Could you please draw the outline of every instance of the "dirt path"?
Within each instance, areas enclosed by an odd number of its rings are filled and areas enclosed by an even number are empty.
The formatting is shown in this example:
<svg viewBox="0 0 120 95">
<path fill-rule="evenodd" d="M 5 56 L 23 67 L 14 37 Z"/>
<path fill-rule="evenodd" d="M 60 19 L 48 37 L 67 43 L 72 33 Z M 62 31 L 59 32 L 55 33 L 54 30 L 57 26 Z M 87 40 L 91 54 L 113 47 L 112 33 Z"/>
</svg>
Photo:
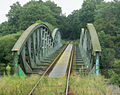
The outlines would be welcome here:
<svg viewBox="0 0 120 95">
<path fill-rule="evenodd" d="M 108 83 L 106 83 L 106 84 L 110 90 L 110 92 L 111 94 L 109 95 L 120 95 L 120 87 L 119 86 Z"/>
</svg>

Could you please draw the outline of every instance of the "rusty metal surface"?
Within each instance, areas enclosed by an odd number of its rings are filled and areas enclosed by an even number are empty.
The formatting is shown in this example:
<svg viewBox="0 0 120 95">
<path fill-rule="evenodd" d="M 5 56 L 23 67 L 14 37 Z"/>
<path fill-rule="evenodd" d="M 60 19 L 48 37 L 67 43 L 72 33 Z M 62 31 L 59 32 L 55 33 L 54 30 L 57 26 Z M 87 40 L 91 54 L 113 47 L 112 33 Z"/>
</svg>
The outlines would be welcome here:
<svg viewBox="0 0 120 95">
<path fill-rule="evenodd" d="M 68 46 L 58 61 L 53 69 L 49 75 L 49 77 L 61 77 L 65 75 L 67 70 L 68 65 L 71 53 L 73 45 L 71 44 L 68 45 Z"/>
<path fill-rule="evenodd" d="M 93 48 L 93 53 L 97 52 L 95 51 L 101 52 L 101 48 L 100 44 L 96 30 L 94 26 L 92 25 L 94 24 L 88 23 L 87 26 L 88 29 L 91 37 L 91 40 Z"/>
<path fill-rule="evenodd" d="M 74 57 L 74 52 L 75 46 L 73 46 L 71 55 L 70 60 L 68 72 L 67 77 L 66 90 L 65 89 L 66 93 L 65 91 L 66 94 L 64 95 L 68 95 L 69 89 L 69 83 L 71 71 L 72 66 Z"/>
</svg>

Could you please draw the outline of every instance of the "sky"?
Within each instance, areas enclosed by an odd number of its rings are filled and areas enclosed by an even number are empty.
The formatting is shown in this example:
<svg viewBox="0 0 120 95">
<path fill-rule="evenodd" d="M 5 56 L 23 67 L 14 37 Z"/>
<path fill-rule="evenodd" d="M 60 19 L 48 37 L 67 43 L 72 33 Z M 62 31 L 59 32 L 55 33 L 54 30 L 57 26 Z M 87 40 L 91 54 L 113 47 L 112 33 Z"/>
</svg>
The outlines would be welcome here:
<svg viewBox="0 0 120 95">
<path fill-rule="evenodd" d="M 83 0 L 52 0 L 50 1 L 54 1 L 57 5 L 61 7 L 62 9 L 63 14 L 69 15 L 73 10 L 75 10 L 80 9 L 83 2 Z M 21 5 L 23 5 L 28 2 L 32 0 L 0 0 L 0 23 L 5 22 L 3 21 L 7 21 L 7 19 L 6 15 L 10 9 L 10 6 L 14 3 L 18 1 L 18 3 L 19 1 Z M 104 0 L 107 1 L 112 1 L 110 0 Z M 48 0 L 44 0 L 42 1 L 46 1 Z"/>
</svg>

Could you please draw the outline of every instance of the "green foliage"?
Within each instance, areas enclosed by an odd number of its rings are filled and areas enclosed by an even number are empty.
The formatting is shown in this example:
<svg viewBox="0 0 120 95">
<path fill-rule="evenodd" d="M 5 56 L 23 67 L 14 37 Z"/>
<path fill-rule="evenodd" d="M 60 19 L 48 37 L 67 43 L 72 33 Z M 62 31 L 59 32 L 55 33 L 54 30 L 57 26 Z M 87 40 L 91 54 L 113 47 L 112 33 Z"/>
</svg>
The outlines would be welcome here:
<svg viewBox="0 0 120 95">
<path fill-rule="evenodd" d="M 111 36 L 107 35 L 102 31 L 98 33 L 99 38 L 102 49 L 101 62 L 101 66 L 102 68 L 106 68 L 111 67 L 114 61 L 115 56 L 114 43 L 111 39 Z"/>
<path fill-rule="evenodd" d="M 0 63 L 6 63 L 4 64 L 12 63 L 13 59 L 13 56 L 11 50 L 13 47 L 13 46 L 17 40 L 19 36 L 20 36 L 23 31 L 21 31 L 15 34 L 11 34 L 1 37 L 0 38 Z"/>
<path fill-rule="evenodd" d="M 41 23 L 47 25 L 51 32 L 54 32 L 52 31 L 56 28 L 54 26 L 47 22 L 44 22 L 40 20 L 39 20 L 35 22 L 37 23 Z"/>
<path fill-rule="evenodd" d="M 109 70 L 108 74 L 109 72 L 110 78 L 110 82 L 114 84 L 120 85 L 120 69 L 119 71 L 120 65 L 120 60 L 115 60 L 114 67 L 114 69 L 110 70 Z"/>
<path fill-rule="evenodd" d="M 99 5 L 97 5 L 95 18 L 95 22 L 94 22 L 96 26 L 96 29 L 99 31 L 104 30 L 104 31 L 106 34 L 115 35 L 118 33 L 119 33 L 120 30 L 119 26 L 120 26 L 119 24 L 115 24 L 119 22 L 119 20 L 116 21 L 116 20 L 118 17 L 118 13 L 115 6 L 117 4 L 115 3 L 111 3 L 113 2 L 107 3 L 104 2 Z M 114 14 L 116 15 L 113 15 Z"/>
<path fill-rule="evenodd" d="M 72 14 L 69 15 L 67 19 L 68 19 L 68 24 L 69 24 L 68 28 L 69 26 L 68 33 L 70 33 L 66 35 L 69 35 L 69 39 L 79 39 L 80 35 L 79 37 L 81 29 L 81 28 L 85 28 L 87 23 L 93 23 L 94 21 L 95 6 L 96 8 L 95 3 L 95 1 L 85 0 L 87 1 L 84 1 L 81 9 L 73 11 Z"/>
<path fill-rule="evenodd" d="M 18 31 L 27 29 L 29 26 L 39 20 L 44 21 L 42 22 L 47 22 L 55 26 L 59 26 L 61 24 L 58 24 L 61 22 L 59 18 L 60 18 L 61 10 L 61 8 L 57 6 L 54 2 L 48 1 L 45 2 L 32 0 L 33 1 L 30 1 L 26 4 L 22 6 L 17 2 L 12 5 L 10 10 L 7 15 L 8 19 L 8 21 L 7 22 L 3 22 L 0 26 L 0 33 L 1 35 L 5 35 L 18 32 Z M 59 23 L 57 23 L 58 21 Z"/>
<path fill-rule="evenodd" d="M 115 60 L 115 62 L 114 66 L 119 68 L 120 66 L 120 60 Z"/>
<path fill-rule="evenodd" d="M 62 44 L 67 44 L 67 41 L 63 40 L 62 39 Z"/>
</svg>

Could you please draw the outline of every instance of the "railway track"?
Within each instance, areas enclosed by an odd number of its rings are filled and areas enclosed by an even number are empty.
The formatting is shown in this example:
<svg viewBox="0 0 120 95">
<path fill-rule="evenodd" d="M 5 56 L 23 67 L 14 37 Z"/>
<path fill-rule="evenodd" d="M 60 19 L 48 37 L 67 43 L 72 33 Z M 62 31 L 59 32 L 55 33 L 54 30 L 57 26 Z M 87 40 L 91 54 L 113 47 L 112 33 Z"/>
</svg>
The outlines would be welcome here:
<svg viewBox="0 0 120 95">
<path fill-rule="evenodd" d="M 70 59 L 68 71 L 67 78 L 66 86 L 65 95 L 68 95 L 69 89 L 69 84 L 70 76 L 72 69 L 73 62 L 74 58 L 74 54 L 75 46 L 74 44 L 73 46 Z"/>
<path fill-rule="evenodd" d="M 75 71 L 76 69 L 76 72 L 80 72 L 85 75 L 87 71 L 87 69 L 84 63 L 84 61 L 82 57 L 80 52 L 79 45 L 77 45 L 75 46 L 76 56 L 76 60 L 75 58 L 76 65 L 75 63 L 76 67 Z"/>
<path fill-rule="evenodd" d="M 34 93 L 41 80 L 45 77 L 44 76 L 49 74 L 54 67 L 57 62 L 60 58 L 61 56 L 64 52 L 68 46 L 68 43 L 67 46 L 66 44 L 58 55 L 53 61 L 50 65 L 42 75 L 38 81 L 36 83 L 29 93 L 29 95 L 34 95 Z M 69 89 L 69 83 L 71 71 L 73 61 L 74 55 L 74 51 L 75 47 L 73 44 L 72 49 L 69 60 L 69 64 L 67 68 L 67 70 L 66 74 L 67 72 L 66 77 L 66 83 L 65 88 L 61 95 L 68 95 Z"/>
<path fill-rule="evenodd" d="M 41 62 L 41 64 L 37 64 L 37 68 L 36 66 L 33 70 L 33 71 L 32 75 L 33 74 L 43 75 L 43 74 L 47 69 L 53 61 L 53 59 L 57 58 L 56 57 L 61 51 L 64 47 L 65 46 L 62 47 L 56 51 L 56 52 L 49 56 L 44 58 Z M 27 75 L 29 75 L 28 73 Z M 31 75 L 31 74 L 30 73 L 30 75 Z"/>
</svg>

